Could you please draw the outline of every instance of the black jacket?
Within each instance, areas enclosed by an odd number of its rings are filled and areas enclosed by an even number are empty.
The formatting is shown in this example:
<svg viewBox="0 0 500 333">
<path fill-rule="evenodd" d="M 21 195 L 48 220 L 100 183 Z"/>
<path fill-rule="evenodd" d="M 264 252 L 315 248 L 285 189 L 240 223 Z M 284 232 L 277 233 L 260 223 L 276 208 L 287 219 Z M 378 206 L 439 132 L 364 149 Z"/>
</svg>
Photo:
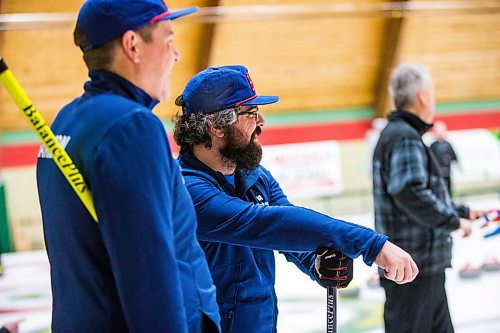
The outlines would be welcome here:
<svg viewBox="0 0 500 333">
<path fill-rule="evenodd" d="M 375 205 L 375 226 L 377 231 L 388 235 L 390 240 L 411 254 L 418 266 L 421 274 L 428 275 L 443 272 L 445 268 L 451 266 L 451 251 L 452 243 L 450 232 L 459 228 L 459 217 L 468 217 L 470 209 L 461 205 L 456 205 L 452 203 L 435 158 L 422 141 L 421 136 L 432 126 L 425 123 L 412 113 L 398 110 L 390 114 L 388 124 L 382 132 L 374 152 L 373 165 L 373 186 Z"/>
</svg>

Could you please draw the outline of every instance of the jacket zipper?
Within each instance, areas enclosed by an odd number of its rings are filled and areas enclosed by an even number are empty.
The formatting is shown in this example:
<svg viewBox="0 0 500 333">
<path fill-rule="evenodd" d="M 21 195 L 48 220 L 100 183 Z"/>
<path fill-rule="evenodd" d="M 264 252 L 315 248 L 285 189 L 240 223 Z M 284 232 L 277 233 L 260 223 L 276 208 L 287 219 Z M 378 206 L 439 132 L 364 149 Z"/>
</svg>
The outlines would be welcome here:
<svg viewBox="0 0 500 333">
<path fill-rule="evenodd" d="M 233 311 L 229 311 L 228 313 L 228 317 L 226 325 L 226 333 L 231 333 L 232 329 L 233 315 Z"/>
</svg>

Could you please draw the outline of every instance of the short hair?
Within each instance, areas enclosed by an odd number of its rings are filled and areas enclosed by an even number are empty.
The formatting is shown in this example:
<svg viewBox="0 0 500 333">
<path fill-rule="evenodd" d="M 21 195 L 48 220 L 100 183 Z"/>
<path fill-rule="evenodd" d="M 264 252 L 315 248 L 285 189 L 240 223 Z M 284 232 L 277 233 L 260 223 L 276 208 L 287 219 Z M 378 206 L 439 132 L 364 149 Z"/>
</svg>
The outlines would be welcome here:
<svg viewBox="0 0 500 333">
<path fill-rule="evenodd" d="M 83 58 L 86 65 L 89 70 L 109 70 L 113 62 L 115 46 L 120 44 L 121 37 L 109 41 L 102 45 L 83 52 Z M 153 39 L 152 34 L 158 23 L 153 23 L 140 28 L 136 31 L 146 43 L 150 43 Z M 87 44 L 87 37 L 83 30 L 76 26 L 73 35 L 74 44 L 79 47 L 83 44 Z"/>
<path fill-rule="evenodd" d="M 391 75 L 389 90 L 389 92 L 393 100 L 394 105 L 396 109 L 402 109 L 414 102 L 418 92 L 423 89 L 430 89 L 430 82 L 431 78 L 427 67 L 414 63 L 408 62 L 400 65 L 395 69 Z"/>
<path fill-rule="evenodd" d="M 241 107 L 235 107 L 208 114 L 202 113 L 181 114 L 177 113 L 172 120 L 174 124 L 173 134 L 174 140 L 181 149 L 181 153 L 185 151 L 192 151 L 194 146 L 202 144 L 209 149 L 212 147 L 212 142 L 210 134 L 211 128 L 227 129 L 238 121 L 237 113 Z M 176 99 L 176 105 L 183 107 L 182 95 Z"/>
</svg>

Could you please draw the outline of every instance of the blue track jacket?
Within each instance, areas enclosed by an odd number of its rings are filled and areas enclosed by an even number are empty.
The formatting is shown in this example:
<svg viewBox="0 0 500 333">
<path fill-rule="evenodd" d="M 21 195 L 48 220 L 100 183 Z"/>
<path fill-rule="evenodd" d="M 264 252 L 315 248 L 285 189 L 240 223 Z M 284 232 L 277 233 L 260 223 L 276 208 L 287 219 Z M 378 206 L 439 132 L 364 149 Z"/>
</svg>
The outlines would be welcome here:
<svg viewBox="0 0 500 333">
<path fill-rule="evenodd" d="M 53 302 L 52 332 L 104 332 L 193 332 L 200 333 L 201 311 L 218 325 L 220 320 L 215 295 L 215 289 L 204 254 L 196 239 L 196 217 L 193 205 L 184 185 L 177 161 L 172 158 L 166 134 L 161 122 L 150 110 L 158 103 L 140 89 L 118 75 L 103 71 L 90 71 L 91 80 L 85 84 L 85 93 L 62 109 L 51 127 L 81 172 L 92 192 L 99 223 L 95 223 L 44 148 L 40 151 L 37 168 L 37 177 L 46 246 L 51 266 Z"/>
<path fill-rule="evenodd" d="M 198 218 L 198 238 L 206 255 L 214 281 L 217 287 L 217 300 L 220 308 L 222 332 L 245 333 L 267 333 L 276 332 L 277 314 L 277 298 L 274 290 L 275 276 L 275 263 L 273 249 L 283 253 L 288 261 L 292 262 L 305 273 L 315 280 L 314 271 L 315 250 L 321 246 L 335 248 L 353 258 L 363 255 L 365 264 L 372 265 L 387 238 L 367 228 L 329 217 L 306 208 L 294 206 L 289 202 L 277 182 L 267 170 L 261 166 L 251 171 L 236 170 L 235 177 L 236 188 L 229 184 L 221 173 L 212 170 L 188 152 L 181 152 L 180 163 L 188 190 L 193 200 Z"/>
</svg>

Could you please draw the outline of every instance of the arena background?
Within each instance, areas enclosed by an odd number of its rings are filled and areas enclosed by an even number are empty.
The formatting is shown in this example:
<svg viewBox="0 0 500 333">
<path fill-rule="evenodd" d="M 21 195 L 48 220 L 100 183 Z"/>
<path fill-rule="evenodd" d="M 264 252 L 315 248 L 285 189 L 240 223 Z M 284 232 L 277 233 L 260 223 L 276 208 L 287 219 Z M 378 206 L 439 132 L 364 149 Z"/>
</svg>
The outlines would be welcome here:
<svg viewBox="0 0 500 333">
<path fill-rule="evenodd" d="M 195 5 L 202 7 L 197 15 L 175 22 L 175 42 L 183 57 L 173 72 L 170 100 L 159 105 L 155 110 L 171 135 L 171 118 L 177 110 L 173 102 L 191 76 L 209 65 L 243 64 L 248 67 L 258 93 L 280 95 L 279 103 L 261 108 L 266 121 L 261 140 L 265 150 L 264 164 L 275 173 L 294 203 L 314 208 L 335 216 L 343 216 L 361 224 L 373 226 L 368 132 L 373 118 L 385 116 L 391 110 L 386 89 L 391 68 L 404 61 L 414 61 L 428 66 L 436 82 L 437 118 L 445 121 L 450 131 L 450 140 L 459 153 L 460 165 L 453 173 L 456 179 L 455 198 L 482 208 L 498 208 L 500 204 L 500 147 L 498 138 L 500 126 L 500 1 L 374 1 L 308 1 L 222 0 L 218 1 L 168 1 L 172 9 Z M 28 316 L 22 332 L 35 332 L 45 329 L 50 318 L 50 290 L 35 180 L 35 165 L 39 142 L 4 88 L 0 86 L 0 245 L 5 263 L 6 273 L 0 280 L 0 321 L 21 316 Z M 81 0 L 0 0 L 0 53 L 46 120 L 51 122 L 60 107 L 81 93 L 87 74 L 80 52 L 72 43 L 72 31 Z M 309 317 L 301 315 L 311 301 L 316 312 L 323 312 L 322 302 L 310 300 L 324 291 L 307 281 L 288 279 L 283 292 L 280 332 L 320 332 L 317 316 L 313 318 L 314 324 L 302 326 L 289 323 L 306 323 Z M 346 317 L 359 319 L 369 312 L 373 320 L 370 329 L 380 330 L 382 295 L 366 299 L 366 281 L 372 273 L 361 266 L 358 278 L 362 297 L 353 300 Z M 479 322 L 486 332 L 500 332 L 499 304 L 500 290 L 484 294 L 481 320 L 462 321 L 456 331 L 484 332 L 470 322 Z M 490 290 L 488 284 L 498 285 L 499 273 L 491 273 L 477 282 L 479 290 Z M 341 332 L 364 332 L 370 330 L 365 326 L 346 324 Z M 41 302 L 42 314 L 30 315 L 32 300 Z M 293 276 L 282 262 L 278 261 L 279 273 Z M 459 240 L 457 246 L 461 252 L 470 245 Z M 464 299 L 456 299 L 456 310 L 463 305 Z M 295 289 L 306 290 L 307 294 L 293 294 Z M 488 249 L 495 248 L 492 240 L 484 246 Z M 33 324 L 36 316 L 41 318 L 41 324 Z M 458 289 L 466 288 L 454 278 Z M 490 304 L 496 307 L 489 317 Z"/>
</svg>

